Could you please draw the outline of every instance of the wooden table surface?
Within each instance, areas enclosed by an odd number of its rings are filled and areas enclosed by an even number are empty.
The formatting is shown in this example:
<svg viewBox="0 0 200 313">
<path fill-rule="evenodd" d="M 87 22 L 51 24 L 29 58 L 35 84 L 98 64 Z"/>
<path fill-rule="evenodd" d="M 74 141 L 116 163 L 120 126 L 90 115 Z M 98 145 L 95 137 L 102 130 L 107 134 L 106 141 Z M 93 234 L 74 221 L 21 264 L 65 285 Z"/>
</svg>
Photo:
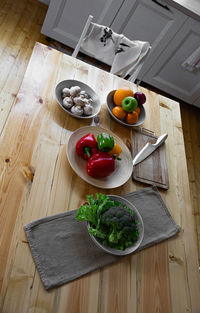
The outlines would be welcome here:
<svg viewBox="0 0 200 313">
<path fill-rule="evenodd" d="M 197 238 L 191 204 L 179 103 L 137 86 L 133 84 L 41 44 L 36 44 L 15 103 L 10 112 L 4 127 L 0 125 L 1 132 L 0 143 L 0 290 L 0 312 L 5 313 L 115 313 L 153 313 L 157 312 L 168 313 L 200 313 L 200 284 L 197 249 Z M 105 104 L 108 92 L 121 86 L 130 86 L 134 91 L 141 90 L 147 95 L 147 101 L 145 105 L 147 116 L 143 126 L 159 135 L 166 132 L 169 136 L 166 142 L 166 148 L 170 190 L 160 192 L 175 221 L 181 228 L 180 235 L 125 258 L 119 262 L 96 271 L 72 282 L 50 291 L 45 291 L 34 263 L 23 227 L 26 224 L 36 219 L 79 207 L 86 195 L 101 192 L 119 195 L 143 188 L 144 185 L 134 182 L 131 178 L 121 187 L 110 190 L 102 190 L 88 184 L 76 175 L 69 165 L 65 152 L 68 138 L 78 127 L 91 125 L 91 120 L 84 121 L 71 117 L 62 110 L 56 102 L 54 90 L 57 83 L 65 79 L 78 79 L 88 84 L 98 93 L 101 102 L 100 121 L 102 126 L 113 131 L 131 148 L 131 129 L 122 126 L 111 119 Z"/>
</svg>

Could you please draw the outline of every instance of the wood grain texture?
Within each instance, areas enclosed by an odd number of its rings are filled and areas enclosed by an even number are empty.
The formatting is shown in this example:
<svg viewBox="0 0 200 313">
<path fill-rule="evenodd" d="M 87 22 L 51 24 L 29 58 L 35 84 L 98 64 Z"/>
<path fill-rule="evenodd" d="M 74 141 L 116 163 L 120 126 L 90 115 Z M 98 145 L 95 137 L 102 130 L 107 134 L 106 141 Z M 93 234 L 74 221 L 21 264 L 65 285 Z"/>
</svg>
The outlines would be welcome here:
<svg viewBox="0 0 200 313">
<path fill-rule="evenodd" d="M 140 182 L 150 185 L 154 185 L 161 188 L 165 189 L 169 189 L 168 170 L 166 160 L 166 155 L 165 142 L 153 152 L 153 153 L 140 163 L 135 166 L 133 172 L 133 179 Z M 142 130 L 137 132 L 133 130 L 132 137 L 132 155 L 134 159 L 140 150 L 148 143 L 154 144 L 158 137 L 154 136 L 153 134 L 146 130 Z"/>
<path fill-rule="evenodd" d="M 189 181 L 191 196 L 193 207 L 193 214 L 195 219 L 196 231 L 198 239 L 198 244 L 199 266 L 200 264 L 200 195 L 199 191 L 200 179 L 200 109 L 191 107 L 185 104 L 181 105 L 181 115 L 183 123 L 183 131 L 185 143 L 186 156 L 188 172 L 189 176 Z"/>
<path fill-rule="evenodd" d="M 45 6 L 36 1 L 32 0 L 26 1 L 27 0 L 22 0 L 15 2 L 8 0 L 2 0 L 0 4 L 0 59 L 1 57 L 0 66 L 1 75 L 0 79 L 0 133 L 1 133 L 6 122 L 9 114 L 18 92 L 32 52 L 36 40 L 40 40 L 40 42 L 45 42 L 44 36 L 40 36 L 40 30 L 47 10 Z"/>
<path fill-rule="evenodd" d="M 65 152 L 65 145 L 72 131 L 79 127 L 79 122 L 63 113 L 56 103 L 54 96 L 54 86 L 60 80 L 68 78 L 77 78 L 87 83 L 99 93 L 102 105 L 100 115 L 101 123 L 116 133 L 131 149 L 131 140 L 129 129 L 122 127 L 110 118 L 105 105 L 107 92 L 122 85 L 132 86 L 136 91 L 137 87 L 130 83 L 80 62 L 75 64 L 55 50 L 50 50 L 45 47 L 36 48 L 21 89 L 19 90 L 36 40 L 46 42 L 40 31 L 47 8 L 35 0 L 1 0 L 0 5 L 0 52 L 1 58 L 0 67 L 1 71 L 0 82 L 0 135 L 0 250 L 0 313 L 36 313 L 42 312 L 55 313 L 71 312 L 108 313 L 112 312 L 135 313 L 163 312 L 178 313 L 183 312 L 198 313 L 200 308 L 198 263 L 200 250 L 199 241 L 199 185 L 200 175 L 199 140 L 200 110 L 181 104 L 182 126 L 178 103 L 142 88 L 148 97 L 147 105 L 148 113 L 144 126 L 154 131 L 158 135 L 165 132 L 169 134 L 166 147 L 170 186 L 169 191 L 162 191 L 162 196 L 175 220 L 181 227 L 181 234 L 177 238 L 142 251 L 130 257 L 125 258 L 122 263 L 109 266 L 50 292 L 44 290 L 32 258 L 23 229 L 24 224 L 39 217 L 53 214 L 77 207 L 88 193 L 94 193 L 102 190 L 86 184 L 73 172 L 68 163 Z M 131 179 L 123 186 L 105 193 L 121 194 L 139 189 L 145 185 L 133 183 Z M 82 122 L 80 126 L 89 125 Z M 186 167 L 185 152 L 187 157 Z M 184 149 L 183 133 L 185 141 Z M 36 63 L 35 57 L 39 58 Z M 41 65 L 40 57 L 43 61 Z"/>
<path fill-rule="evenodd" d="M 110 129 L 118 135 L 130 149 L 131 141 L 131 130 L 120 125 L 110 118 L 105 102 L 109 91 L 125 85 L 137 89 L 135 85 L 41 44 L 37 43 L 35 47 L 20 89 L 1 136 L 1 178 L 0 182 L 1 198 L 1 239 L 0 243 L 1 289 L 1 312 L 25 312 L 83 312 L 114 312 L 134 313 L 139 312 L 183 312 L 187 310 L 196 313 L 199 306 L 199 287 L 197 241 L 191 204 L 179 104 L 176 102 L 140 87 L 147 97 L 146 107 L 147 117 L 143 126 L 159 135 L 166 131 L 169 135 L 166 144 L 166 153 L 169 166 L 169 175 L 170 187 L 168 191 L 162 191 L 162 195 L 174 218 L 181 227 L 181 234 L 175 238 L 125 258 L 121 262 L 111 265 L 49 292 L 45 291 L 33 261 L 23 228 L 25 224 L 38 218 L 76 208 L 84 201 L 86 194 L 100 192 L 120 195 L 142 188 L 142 184 L 133 182 L 131 178 L 121 187 L 111 190 L 103 190 L 87 184 L 73 172 L 67 159 L 65 150 L 68 139 L 72 132 L 82 126 L 91 125 L 91 120 L 84 121 L 71 117 L 60 108 L 55 99 L 54 90 L 57 83 L 64 79 L 77 79 L 89 84 L 99 94 L 101 103 L 100 119 L 102 127 Z M 152 106 L 156 113 L 152 115 Z"/>
</svg>

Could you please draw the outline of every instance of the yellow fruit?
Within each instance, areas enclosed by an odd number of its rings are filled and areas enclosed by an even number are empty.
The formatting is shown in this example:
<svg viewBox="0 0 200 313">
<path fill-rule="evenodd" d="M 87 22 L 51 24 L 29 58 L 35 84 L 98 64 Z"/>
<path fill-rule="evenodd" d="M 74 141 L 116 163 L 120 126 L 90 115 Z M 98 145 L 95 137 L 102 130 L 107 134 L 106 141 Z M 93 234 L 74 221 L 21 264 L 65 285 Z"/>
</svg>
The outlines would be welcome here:
<svg viewBox="0 0 200 313">
<path fill-rule="evenodd" d="M 113 115 L 119 119 L 121 120 L 125 117 L 126 113 L 125 112 L 121 106 L 115 106 L 112 111 Z"/>
<path fill-rule="evenodd" d="M 123 105 L 122 104 L 123 99 L 124 99 L 129 96 L 134 97 L 134 93 L 133 92 L 130 88 L 126 87 L 122 87 L 122 88 L 117 89 L 114 94 L 113 99 L 115 104 L 119 106 Z"/>
<path fill-rule="evenodd" d="M 141 109 L 140 111 L 140 107 L 138 105 L 137 108 L 135 110 L 138 114 L 139 116 Z"/>
<path fill-rule="evenodd" d="M 135 124 L 138 120 L 138 113 L 135 111 L 131 112 L 133 113 L 128 113 L 126 117 L 126 122 L 129 124 Z"/>
</svg>

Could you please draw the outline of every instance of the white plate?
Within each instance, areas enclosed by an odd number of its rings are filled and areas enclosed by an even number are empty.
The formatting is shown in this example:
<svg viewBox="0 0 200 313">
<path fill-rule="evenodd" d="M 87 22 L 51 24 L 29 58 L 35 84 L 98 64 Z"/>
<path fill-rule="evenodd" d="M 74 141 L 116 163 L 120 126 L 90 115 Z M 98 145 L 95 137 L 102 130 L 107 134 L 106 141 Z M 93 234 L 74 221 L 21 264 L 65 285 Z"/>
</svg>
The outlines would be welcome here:
<svg viewBox="0 0 200 313">
<path fill-rule="evenodd" d="M 133 168 L 133 163 L 131 154 L 127 147 L 120 138 L 110 131 L 99 126 L 89 126 L 83 127 L 78 129 L 70 136 L 66 150 L 68 159 L 71 166 L 78 176 L 79 176 L 84 180 L 90 184 L 104 189 L 109 189 L 118 187 L 126 183 L 132 174 Z M 93 133 L 96 139 L 98 134 L 103 133 L 101 132 L 106 132 L 113 136 L 115 141 L 122 149 L 122 153 L 120 154 L 121 160 L 115 160 L 115 171 L 107 177 L 101 178 L 93 178 L 87 174 L 86 167 L 87 161 L 81 158 L 76 152 L 76 144 L 80 138 L 89 133 Z"/>
</svg>

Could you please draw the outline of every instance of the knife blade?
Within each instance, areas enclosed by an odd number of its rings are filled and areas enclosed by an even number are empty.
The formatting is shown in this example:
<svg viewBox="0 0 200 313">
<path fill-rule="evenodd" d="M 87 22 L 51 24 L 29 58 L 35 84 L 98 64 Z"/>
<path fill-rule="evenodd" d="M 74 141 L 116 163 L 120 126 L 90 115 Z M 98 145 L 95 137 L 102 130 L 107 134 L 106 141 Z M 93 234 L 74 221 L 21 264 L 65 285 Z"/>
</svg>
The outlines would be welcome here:
<svg viewBox="0 0 200 313">
<path fill-rule="evenodd" d="M 160 136 L 154 144 L 148 143 L 140 150 L 133 160 L 133 166 L 141 162 L 145 159 L 151 154 L 167 139 L 168 135 L 169 134 L 164 134 Z"/>
</svg>

